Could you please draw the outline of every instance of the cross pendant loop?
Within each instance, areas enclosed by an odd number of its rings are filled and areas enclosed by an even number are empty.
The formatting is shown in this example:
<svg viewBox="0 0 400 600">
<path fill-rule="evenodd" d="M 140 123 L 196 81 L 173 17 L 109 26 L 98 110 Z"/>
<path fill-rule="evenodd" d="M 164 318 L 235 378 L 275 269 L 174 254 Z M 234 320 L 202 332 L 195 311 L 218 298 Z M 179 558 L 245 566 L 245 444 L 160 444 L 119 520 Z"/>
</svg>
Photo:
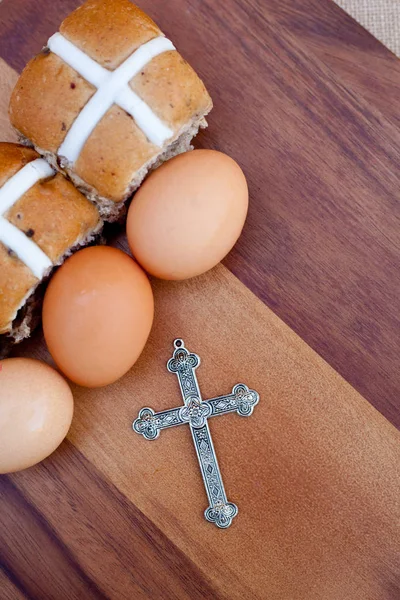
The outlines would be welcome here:
<svg viewBox="0 0 400 600">
<path fill-rule="evenodd" d="M 177 375 L 184 403 L 183 406 L 155 413 L 151 408 L 143 408 L 139 413 L 138 417 L 133 423 L 133 430 L 150 440 L 156 439 L 162 429 L 183 424 L 189 424 L 210 506 L 204 512 L 206 519 L 221 528 L 228 528 L 239 511 L 234 503 L 228 501 L 226 495 L 208 424 L 208 418 L 236 411 L 240 416 L 250 416 L 259 400 L 259 394 L 241 383 L 234 386 L 230 394 L 203 401 L 201 395 L 195 371 L 200 364 L 200 357 L 186 349 L 183 340 L 177 339 L 174 343 L 175 352 L 167 364 L 168 371 Z"/>
</svg>

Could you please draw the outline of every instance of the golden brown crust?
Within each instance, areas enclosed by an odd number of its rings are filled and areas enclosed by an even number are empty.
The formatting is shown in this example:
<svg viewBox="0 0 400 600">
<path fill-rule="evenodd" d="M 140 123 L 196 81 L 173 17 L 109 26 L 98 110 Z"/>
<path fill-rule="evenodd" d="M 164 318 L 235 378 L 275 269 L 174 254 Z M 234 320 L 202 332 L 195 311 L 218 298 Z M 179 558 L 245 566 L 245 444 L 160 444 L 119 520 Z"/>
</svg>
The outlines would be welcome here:
<svg viewBox="0 0 400 600">
<path fill-rule="evenodd" d="M 103 66 L 112 70 L 116 68 L 141 45 L 163 34 L 151 18 L 128 0 L 89 0 L 69 15 L 60 26 L 60 32 L 70 41 Z"/>
<path fill-rule="evenodd" d="M 99 229 L 100 221 L 97 209 L 61 175 L 56 176 L 37 183 L 26 192 L 4 215 L 6 219 L 30 237 L 49 257 L 53 263 L 58 263 L 72 247 L 83 240 L 93 231 Z M 37 285 L 38 281 L 31 272 L 18 258 L 13 252 L 0 243 L 0 334 L 9 331 L 19 308 L 31 290 Z M 7 143 L 0 143 L 0 181 L 2 185 L 26 164 L 39 157 L 35 151 L 25 147 Z"/>
<path fill-rule="evenodd" d="M 21 303 L 28 293 L 38 282 L 29 269 L 0 242 L 0 335 L 10 331 L 12 322 Z"/>
<path fill-rule="evenodd" d="M 30 62 L 23 72 L 12 95 L 10 106 L 10 117 L 13 124 L 43 152 L 56 153 L 76 117 L 94 92 L 94 88 L 61 60 L 51 53 L 42 53 Z M 125 200 L 129 191 L 129 185 L 137 173 L 147 162 L 155 160 L 168 146 L 168 141 L 162 149 L 149 142 L 130 116 L 114 106 L 106 114 L 89 138 L 72 171 L 91 186 L 98 195 L 119 202 Z M 128 0 L 89 0 L 62 22 L 60 30 L 63 35 L 104 67 L 114 69 L 142 44 L 162 34 L 154 22 Z M 174 132 L 171 141 L 177 139 L 183 130 L 209 112 L 213 104 L 203 84 L 194 71 L 175 50 L 156 56 L 131 82 L 131 87 Z"/>
<path fill-rule="evenodd" d="M 204 85 L 193 69 L 182 57 L 177 51 L 170 51 L 161 54 L 153 59 L 131 82 L 131 87 L 153 110 L 169 127 L 175 131 L 179 130 L 184 124 L 189 122 L 195 116 L 199 116 L 210 111 L 210 98 Z"/>
<path fill-rule="evenodd" d="M 23 146 L 6 142 L 0 142 L 0 187 L 2 187 L 6 181 L 24 166 L 35 159 L 39 158 L 39 154 L 33 149 Z"/>
<path fill-rule="evenodd" d="M 56 153 L 72 123 L 95 91 L 95 88 L 57 56 L 52 53 L 46 54 L 42 53 L 30 61 L 23 71 L 12 93 L 9 112 L 12 124 L 36 145 L 52 152 Z"/>
<path fill-rule="evenodd" d="M 75 165 L 75 172 L 85 181 L 97 189 L 101 195 L 117 202 L 123 198 L 127 188 L 135 173 L 140 167 L 158 153 L 159 149 L 148 141 L 143 133 L 137 126 L 134 120 L 115 104 L 106 114 L 97 126 L 85 145 L 78 160 Z M 118 149 L 118 158 L 115 152 L 110 152 L 110 148 Z"/>
<path fill-rule="evenodd" d="M 99 219 L 97 209 L 70 183 L 60 173 L 56 176 L 43 182 L 39 182 L 23 195 L 6 214 L 6 218 L 18 228 L 28 234 L 37 245 L 43 250 L 53 263 L 57 263 L 67 250 L 73 246 L 98 224 Z"/>
</svg>

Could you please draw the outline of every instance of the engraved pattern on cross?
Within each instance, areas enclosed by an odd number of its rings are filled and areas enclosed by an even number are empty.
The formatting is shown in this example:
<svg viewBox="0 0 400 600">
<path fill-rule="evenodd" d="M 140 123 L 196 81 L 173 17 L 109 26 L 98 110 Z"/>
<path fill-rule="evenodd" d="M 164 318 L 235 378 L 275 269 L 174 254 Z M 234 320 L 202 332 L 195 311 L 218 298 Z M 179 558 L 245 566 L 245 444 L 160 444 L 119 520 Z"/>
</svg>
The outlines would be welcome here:
<svg viewBox="0 0 400 600">
<path fill-rule="evenodd" d="M 151 408 L 144 408 L 139 412 L 139 416 L 133 423 L 133 430 L 150 440 L 155 440 L 159 435 L 161 430 L 183 424 L 189 424 L 209 502 L 209 506 L 205 511 L 205 518 L 220 528 L 226 528 L 230 526 L 233 519 L 238 513 L 238 508 L 233 502 L 228 502 L 222 479 L 208 424 L 208 418 L 233 412 L 243 416 L 250 416 L 259 400 L 259 394 L 241 383 L 234 386 L 230 394 L 206 400 L 202 400 L 195 371 L 201 362 L 198 355 L 191 353 L 185 348 L 183 340 L 177 339 L 174 343 L 175 350 L 172 357 L 167 364 L 168 371 L 177 375 L 184 404 L 179 407 L 155 413 Z"/>
</svg>

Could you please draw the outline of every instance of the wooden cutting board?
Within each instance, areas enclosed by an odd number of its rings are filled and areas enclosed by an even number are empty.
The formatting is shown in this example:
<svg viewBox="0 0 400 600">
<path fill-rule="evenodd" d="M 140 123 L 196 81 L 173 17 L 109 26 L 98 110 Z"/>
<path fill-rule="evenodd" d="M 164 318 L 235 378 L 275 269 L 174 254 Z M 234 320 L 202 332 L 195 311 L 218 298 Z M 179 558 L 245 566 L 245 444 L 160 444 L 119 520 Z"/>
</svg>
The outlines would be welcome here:
<svg viewBox="0 0 400 600">
<path fill-rule="evenodd" d="M 228 0 L 218 3 L 210 0 L 142 1 L 140 7 L 149 12 L 203 77 L 215 101 L 209 129 L 199 137 L 198 146 L 222 149 L 236 158 L 247 173 L 251 195 L 250 215 L 242 238 L 225 263 L 202 277 L 183 283 L 152 282 L 156 301 L 156 323 L 145 351 L 133 369 L 116 384 L 97 391 L 73 387 L 77 406 L 69 438 L 52 457 L 27 471 L 0 479 L 1 599 L 35 598 L 39 600 L 169 598 L 320 600 L 394 600 L 400 598 L 400 435 L 394 426 L 400 426 L 399 392 L 400 388 L 399 175 L 399 61 L 329 0 Z M 259 390 L 262 399 L 249 420 L 229 415 L 210 424 L 229 498 L 239 504 L 239 515 L 230 530 L 220 531 L 202 519 L 207 503 L 189 432 L 185 427 L 164 431 L 156 442 L 148 442 L 131 431 L 131 422 L 143 405 L 159 410 L 181 404 L 176 380 L 164 368 L 178 335 L 203 358 L 198 377 L 205 398 L 224 393 L 240 380 Z M 6 115 L 7 98 L 19 70 L 41 47 L 65 15 L 79 3 L 74 0 L 4 0 L 0 6 L 0 138 L 13 139 Z M 39 331 L 17 354 L 50 360 Z M 127 249 L 123 233 L 112 242 Z"/>
</svg>

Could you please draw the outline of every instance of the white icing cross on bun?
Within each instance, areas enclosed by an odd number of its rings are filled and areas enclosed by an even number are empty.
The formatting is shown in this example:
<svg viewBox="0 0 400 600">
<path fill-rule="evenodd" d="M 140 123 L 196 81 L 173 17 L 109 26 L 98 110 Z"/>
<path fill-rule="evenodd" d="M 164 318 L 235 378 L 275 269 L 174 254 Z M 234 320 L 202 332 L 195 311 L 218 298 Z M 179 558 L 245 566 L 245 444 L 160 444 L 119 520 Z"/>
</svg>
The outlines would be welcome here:
<svg viewBox="0 0 400 600">
<path fill-rule="evenodd" d="M 144 44 L 134 52 L 114 71 L 110 71 L 100 65 L 69 41 L 60 33 L 56 33 L 48 41 L 49 49 L 98 89 L 81 111 L 75 120 L 58 150 L 58 156 L 66 158 L 71 164 L 75 163 L 88 138 L 98 123 L 113 104 L 117 104 L 135 119 L 137 125 L 151 142 L 159 147 L 174 134 L 154 113 L 151 109 L 129 86 L 129 81 L 149 62 L 161 53 L 176 49 L 171 41 L 163 36 L 155 38 Z"/>
<path fill-rule="evenodd" d="M 0 241 L 13 252 L 17 255 L 20 260 L 31 270 L 34 276 L 40 280 L 45 275 L 46 271 L 52 267 L 52 262 L 49 258 L 32 239 L 5 218 L 4 215 L 31 187 L 41 180 L 48 178 L 54 175 L 54 171 L 45 160 L 39 158 L 25 165 L 0 188 Z"/>
</svg>

